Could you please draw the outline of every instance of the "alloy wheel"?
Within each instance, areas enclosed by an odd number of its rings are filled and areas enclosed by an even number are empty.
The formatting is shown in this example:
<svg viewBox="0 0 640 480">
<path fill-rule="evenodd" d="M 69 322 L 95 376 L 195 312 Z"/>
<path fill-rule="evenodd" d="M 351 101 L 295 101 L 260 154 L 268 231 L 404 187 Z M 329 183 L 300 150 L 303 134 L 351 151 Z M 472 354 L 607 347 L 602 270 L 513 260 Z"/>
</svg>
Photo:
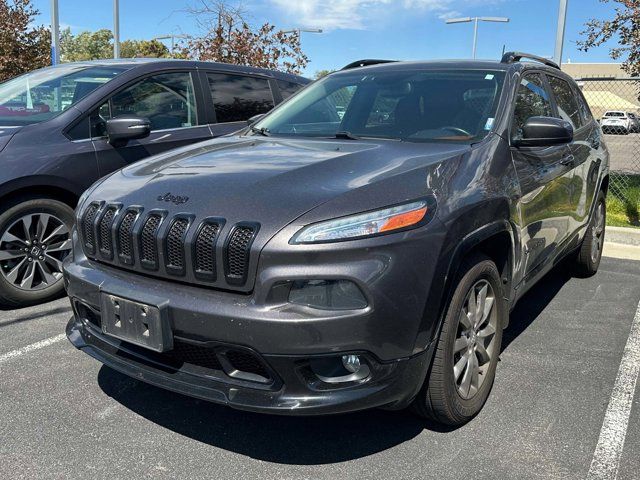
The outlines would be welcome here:
<svg viewBox="0 0 640 480">
<path fill-rule="evenodd" d="M 496 309 L 495 293 L 490 283 L 486 280 L 480 280 L 474 284 L 468 293 L 459 316 L 458 329 L 453 351 L 454 358 L 453 367 L 454 379 L 459 395 L 466 400 L 470 399 L 478 392 L 486 378 L 493 358 L 499 352 L 495 352 L 495 337 L 498 317 Z"/>
<path fill-rule="evenodd" d="M 594 216 L 594 222 L 592 230 L 593 239 L 591 245 L 591 258 L 592 262 L 596 263 L 601 253 L 604 238 L 605 224 L 605 206 L 603 202 L 598 202 Z"/>
<path fill-rule="evenodd" d="M 54 215 L 45 213 L 32 213 L 21 217 L 0 233 L 0 272 L 5 280 L 17 288 L 28 291 L 38 291 L 51 287 L 62 279 L 62 263 L 64 259 L 71 251 L 71 238 L 70 231 L 63 221 Z"/>
</svg>

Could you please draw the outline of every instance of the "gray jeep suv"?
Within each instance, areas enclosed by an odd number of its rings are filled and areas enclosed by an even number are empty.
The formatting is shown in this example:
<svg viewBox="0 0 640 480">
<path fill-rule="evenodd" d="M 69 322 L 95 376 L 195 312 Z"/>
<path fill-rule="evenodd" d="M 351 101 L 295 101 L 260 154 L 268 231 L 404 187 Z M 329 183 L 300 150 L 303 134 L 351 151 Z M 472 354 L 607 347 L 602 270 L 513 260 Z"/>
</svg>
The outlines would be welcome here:
<svg viewBox="0 0 640 480">
<path fill-rule="evenodd" d="M 397 409 L 411 406 L 420 414 L 452 426 L 467 421 L 480 410 L 490 392 L 509 313 L 520 297 L 562 259 L 568 256 L 581 276 L 595 274 L 601 259 L 609 162 L 601 132 L 575 82 L 549 60 L 510 52 L 499 62 L 407 62 L 359 61 L 307 87 L 242 132 L 159 155 L 126 168 L 96 183 L 79 201 L 72 256 L 65 265 L 65 283 L 75 312 L 67 327 L 68 338 L 78 348 L 116 370 L 161 387 L 245 410 L 286 414 L 328 414 L 374 407 Z"/>
</svg>

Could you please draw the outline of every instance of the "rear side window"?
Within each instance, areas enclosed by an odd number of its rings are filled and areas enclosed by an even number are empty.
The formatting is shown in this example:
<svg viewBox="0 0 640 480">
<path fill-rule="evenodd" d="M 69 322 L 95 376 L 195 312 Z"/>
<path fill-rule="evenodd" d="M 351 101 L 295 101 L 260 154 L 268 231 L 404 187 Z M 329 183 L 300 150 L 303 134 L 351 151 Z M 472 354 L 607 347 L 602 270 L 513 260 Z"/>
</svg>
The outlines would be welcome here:
<svg viewBox="0 0 640 480">
<path fill-rule="evenodd" d="M 582 120 L 576 95 L 568 82 L 557 77 L 553 76 L 548 76 L 550 86 L 556 101 L 560 118 L 571 123 L 574 129 L 579 129 L 582 125 Z"/>
<path fill-rule="evenodd" d="M 593 116 L 589 106 L 584 96 L 579 88 L 576 88 L 576 94 L 581 116 L 582 121 L 583 125 L 588 124 L 593 121 Z"/>
<path fill-rule="evenodd" d="M 274 102 L 270 86 L 267 79 L 258 78 L 242 75 L 215 73 L 209 73 L 207 76 L 218 123 L 245 121 L 256 115 L 266 113 L 274 107 Z"/>
<path fill-rule="evenodd" d="M 291 82 L 281 80 L 277 80 L 277 84 L 280 90 L 283 100 L 291 96 L 301 89 L 303 85 Z"/>
<path fill-rule="evenodd" d="M 543 79 L 540 74 L 530 74 L 522 78 L 517 92 L 512 135 L 515 138 L 522 138 L 522 130 L 527 120 L 532 117 L 539 116 L 544 116 L 549 117 L 553 116 L 549 94 L 545 88 Z"/>
</svg>

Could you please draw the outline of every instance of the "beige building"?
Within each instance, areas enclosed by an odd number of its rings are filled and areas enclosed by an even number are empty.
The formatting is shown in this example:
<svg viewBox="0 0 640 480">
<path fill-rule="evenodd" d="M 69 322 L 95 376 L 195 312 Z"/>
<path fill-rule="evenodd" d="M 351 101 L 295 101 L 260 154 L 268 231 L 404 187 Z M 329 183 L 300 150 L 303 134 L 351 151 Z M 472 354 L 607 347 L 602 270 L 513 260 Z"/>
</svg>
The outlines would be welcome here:
<svg viewBox="0 0 640 480">
<path fill-rule="evenodd" d="M 640 81 L 616 80 L 629 78 L 628 74 L 623 71 L 619 63 L 569 63 L 562 64 L 562 70 L 577 80 L 594 115 L 599 119 L 607 110 L 617 110 L 640 113 Z"/>
</svg>

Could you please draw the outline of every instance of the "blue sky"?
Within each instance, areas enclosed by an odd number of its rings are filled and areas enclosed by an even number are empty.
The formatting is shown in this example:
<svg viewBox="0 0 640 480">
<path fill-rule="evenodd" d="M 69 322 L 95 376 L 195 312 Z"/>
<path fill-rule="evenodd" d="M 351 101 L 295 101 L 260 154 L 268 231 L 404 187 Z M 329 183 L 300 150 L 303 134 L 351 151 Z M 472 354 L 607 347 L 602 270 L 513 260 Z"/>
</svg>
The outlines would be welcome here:
<svg viewBox="0 0 640 480">
<path fill-rule="evenodd" d="M 471 56 L 472 24 L 445 25 L 444 19 L 459 16 L 505 16 L 511 19 L 509 24 L 483 23 L 479 26 L 478 58 L 498 58 L 504 44 L 508 50 L 521 50 L 545 56 L 553 55 L 559 0 L 246 0 L 243 4 L 253 25 L 267 21 L 283 29 L 302 27 L 325 29 L 324 34 L 303 34 L 303 48 L 311 61 L 305 73 L 309 75 L 320 69 L 336 69 L 356 59 L 367 58 L 420 59 L 467 58 Z M 196 21 L 184 11 L 193 0 L 120 0 L 121 18 L 121 39 L 147 39 L 170 33 L 197 33 Z M 570 0 L 564 58 L 576 62 L 609 62 L 608 48 L 602 47 L 586 53 L 579 52 L 575 44 L 586 21 L 591 18 L 607 18 L 613 15 L 614 3 L 602 3 L 598 0 Z M 59 0 L 60 21 L 63 26 L 69 26 L 74 33 L 102 28 L 112 28 L 112 0 Z M 50 24 L 50 0 L 33 0 L 33 4 L 41 13 L 37 23 Z"/>
</svg>

